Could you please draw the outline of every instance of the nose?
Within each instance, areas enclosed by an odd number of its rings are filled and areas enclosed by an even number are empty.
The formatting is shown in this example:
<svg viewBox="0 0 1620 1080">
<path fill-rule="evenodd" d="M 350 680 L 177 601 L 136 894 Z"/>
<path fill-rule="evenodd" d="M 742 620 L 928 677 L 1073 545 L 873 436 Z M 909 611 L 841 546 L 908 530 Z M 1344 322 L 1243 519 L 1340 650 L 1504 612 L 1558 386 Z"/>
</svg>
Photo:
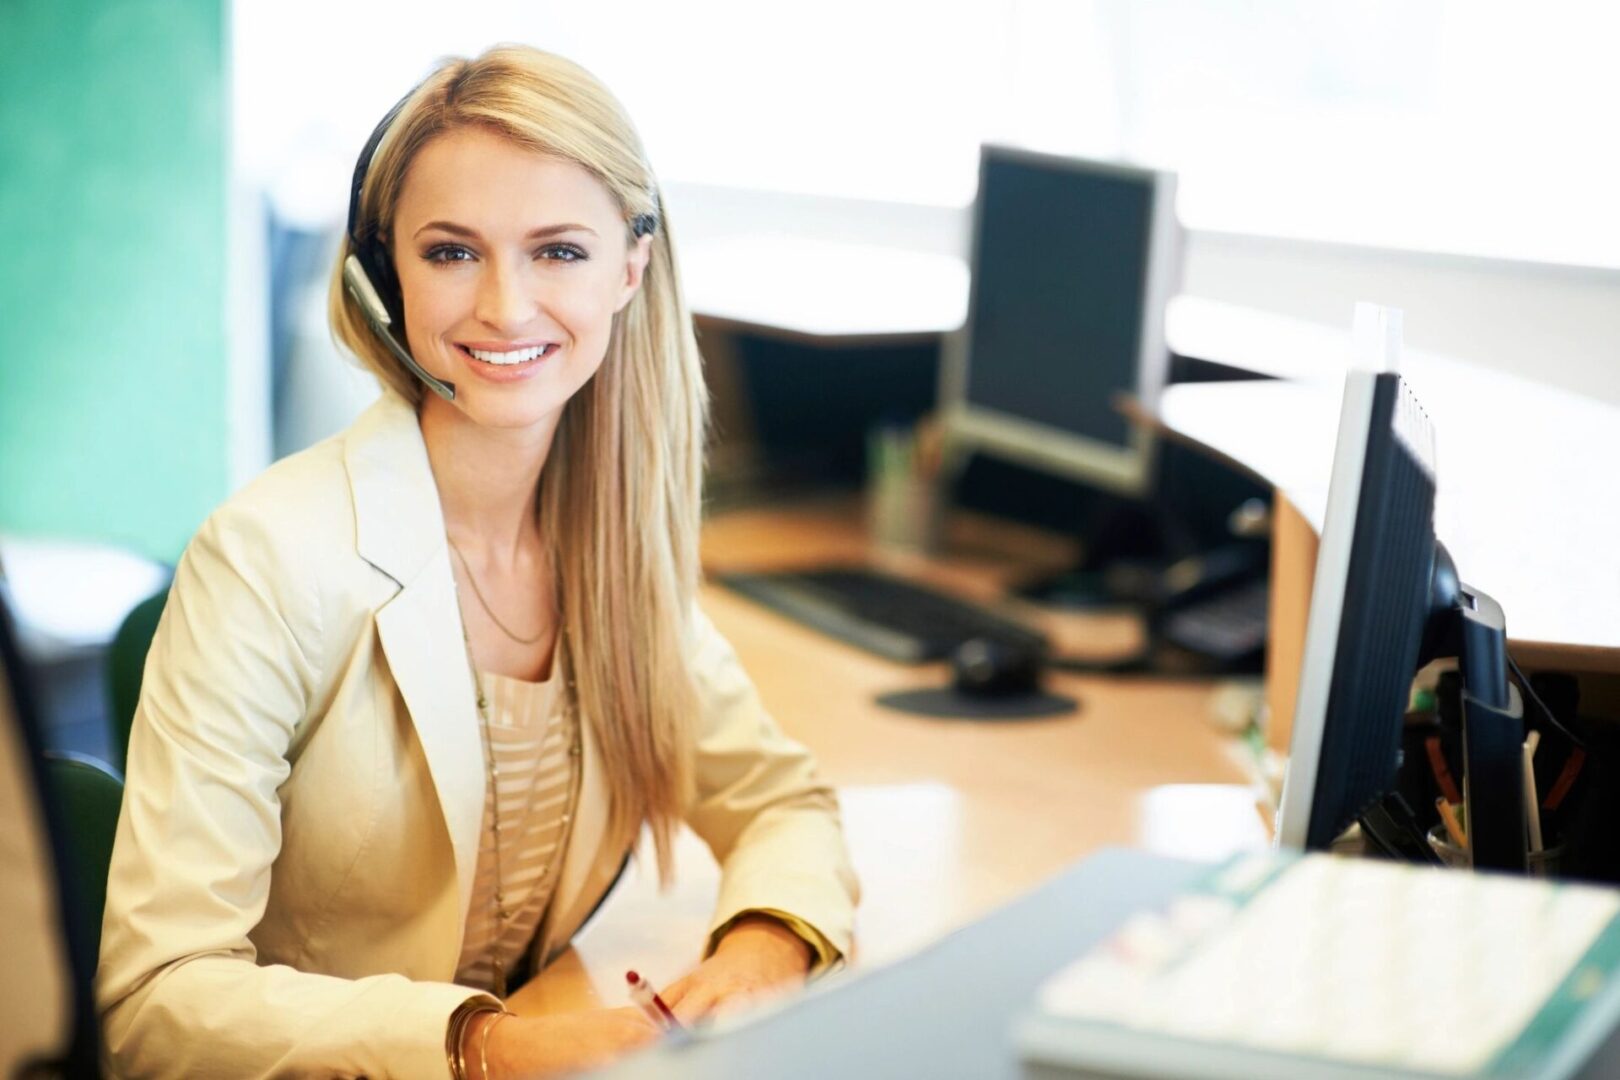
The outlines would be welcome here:
<svg viewBox="0 0 1620 1080">
<path fill-rule="evenodd" d="M 474 315 L 477 319 L 498 332 L 512 333 L 520 329 L 530 321 L 537 307 L 537 298 L 531 294 L 522 272 L 504 264 L 503 260 L 492 260 L 480 278 Z"/>
</svg>

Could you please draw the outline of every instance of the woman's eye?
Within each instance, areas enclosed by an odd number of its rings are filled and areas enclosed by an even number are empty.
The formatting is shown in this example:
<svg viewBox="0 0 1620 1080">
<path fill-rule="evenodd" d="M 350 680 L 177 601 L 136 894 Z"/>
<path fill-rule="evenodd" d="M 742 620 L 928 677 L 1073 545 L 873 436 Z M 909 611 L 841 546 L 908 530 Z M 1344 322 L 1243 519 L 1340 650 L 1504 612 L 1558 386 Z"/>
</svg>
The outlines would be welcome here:
<svg viewBox="0 0 1620 1080">
<path fill-rule="evenodd" d="M 423 256 L 425 260 L 431 263 L 446 263 L 470 261 L 473 257 L 473 253 L 462 245 L 449 244 L 435 245 L 426 251 Z"/>
<path fill-rule="evenodd" d="M 588 258 L 588 254 L 581 248 L 572 244 L 552 244 L 541 248 L 537 253 L 538 257 L 545 260 L 564 262 L 582 261 Z"/>
</svg>

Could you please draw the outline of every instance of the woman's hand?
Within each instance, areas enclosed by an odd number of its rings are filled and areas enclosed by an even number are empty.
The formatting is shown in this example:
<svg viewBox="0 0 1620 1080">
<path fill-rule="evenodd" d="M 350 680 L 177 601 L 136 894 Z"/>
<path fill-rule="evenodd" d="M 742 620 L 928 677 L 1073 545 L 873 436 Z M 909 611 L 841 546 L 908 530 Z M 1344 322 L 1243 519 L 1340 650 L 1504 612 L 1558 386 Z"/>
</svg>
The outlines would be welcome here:
<svg viewBox="0 0 1620 1080">
<path fill-rule="evenodd" d="M 663 991 L 663 998 L 683 1024 L 742 1011 L 804 982 L 812 960 L 811 947 L 781 922 L 767 916 L 745 916 L 737 921 L 721 940 L 714 953 L 695 970 Z"/>
<path fill-rule="evenodd" d="M 487 1047 L 488 1077 L 479 1071 L 479 1051 L 485 1026 L 496 1021 L 496 1014 L 482 1015 L 468 1026 L 463 1047 L 469 1075 L 477 1080 L 513 1080 L 567 1075 L 611 1062 L 634 1049 L 656 1040 L 662 1033 L 638 1008 L 624 1008 L 609 1010 L 594 1010 L 539 1017 L 507 1016 L 491 1031 Z"/>
</svg>

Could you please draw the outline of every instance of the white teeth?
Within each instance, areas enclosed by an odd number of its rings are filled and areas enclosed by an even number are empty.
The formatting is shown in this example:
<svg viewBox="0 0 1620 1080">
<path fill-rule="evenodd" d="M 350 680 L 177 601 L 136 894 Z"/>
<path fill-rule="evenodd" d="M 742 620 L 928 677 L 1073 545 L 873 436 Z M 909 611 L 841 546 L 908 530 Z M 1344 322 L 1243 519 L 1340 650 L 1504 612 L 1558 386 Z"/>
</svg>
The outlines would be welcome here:
<svg viewBox="0 0 1620 1080">
<path fill-rule="evenodd" d="M 483 362 L 500 365 L 514 365 L 538 358 L 550 350 L 550 345 L 510 351 L 490 351 L 468 348 L 467 351 L 473 356 Z"/>
</svg>

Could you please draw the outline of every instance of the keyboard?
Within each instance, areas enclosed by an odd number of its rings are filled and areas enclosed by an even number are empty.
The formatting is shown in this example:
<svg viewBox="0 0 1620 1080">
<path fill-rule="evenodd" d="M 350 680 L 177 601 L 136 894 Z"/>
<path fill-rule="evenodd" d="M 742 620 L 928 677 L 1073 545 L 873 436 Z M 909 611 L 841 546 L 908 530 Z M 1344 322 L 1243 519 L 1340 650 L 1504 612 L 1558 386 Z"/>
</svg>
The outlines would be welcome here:
<svg viewBox="0 0 1620 1080">
<path fill-rule="evenodd" d="M 1620 892 L 1611 889 L 1338 856 L 1242 855 L 1160 910 L 1134 914 L 1109 940 L 1047 982 L 1019 1034 L 1026 1061 L 1043 1063 L 1024 1075 L 1095 1075 L 1115 1059 L 1132 1061 L 1132 1076 L 1230 1078 L 1290 1076 L 1559 1077 L 1573 1071 L 1620 1015 Z"/>
<path fill-rule="evenodd" d="M 1231 663 L 1259 653 L 1266 643 L 1269 592 L 1266 578 L 1259 578 L 1238 584 L 1214 595 L 1172 610 L 1162 621 L 1159 632 L 1165 640 L 1199 654 L 1224 663 Z"/>
<path fill-rule="evenodd" d="M 716 580 L 740 594 L 826 634 L 894 661 L 916 663 L 945 658 L 968 639 L 989 638 L 1018 646 L 1045 650 L 1046 637 L 1033 629 L 962 600 L 900 578 L 860 567 L 835 567 L 792 572 L 721 574 Z"/>
</svg>

